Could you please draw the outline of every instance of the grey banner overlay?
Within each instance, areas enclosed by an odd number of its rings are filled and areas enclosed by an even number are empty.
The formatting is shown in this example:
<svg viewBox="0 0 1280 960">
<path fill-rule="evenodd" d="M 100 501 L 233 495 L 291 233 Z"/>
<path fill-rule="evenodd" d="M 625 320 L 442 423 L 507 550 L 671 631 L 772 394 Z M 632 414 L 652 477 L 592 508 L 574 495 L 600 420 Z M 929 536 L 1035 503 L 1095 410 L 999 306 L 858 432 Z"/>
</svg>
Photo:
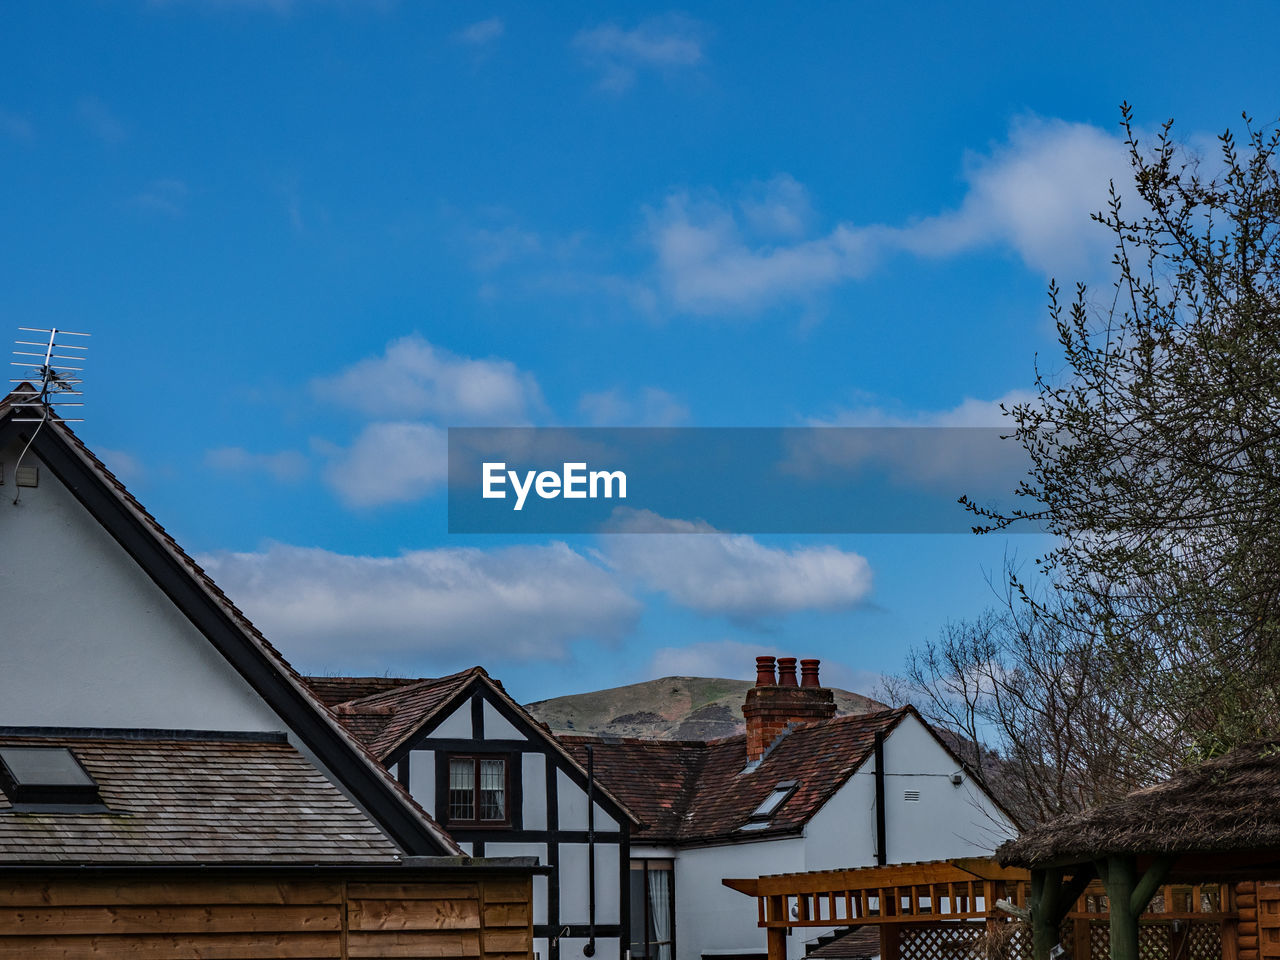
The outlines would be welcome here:
<svg viewBox="0 0 1280 960">
<path fill-rule="evenodd" d="M 809 427 L 800 428 L 450 428 L 448 432 L 448 512 L 450 533 L 548 534 L 705 532 L 819 534 L 862 533 L 969 533 L 977 519 L 956 502 L 962 494 L 983 505 L 1009 510 L 1018 502 L 1012 493 L 1027 475 L 1028 459 L 1020 446 L 997 428 Z M 1010 532 L 1040 532 L 1029 524 Z"/>
</svg>

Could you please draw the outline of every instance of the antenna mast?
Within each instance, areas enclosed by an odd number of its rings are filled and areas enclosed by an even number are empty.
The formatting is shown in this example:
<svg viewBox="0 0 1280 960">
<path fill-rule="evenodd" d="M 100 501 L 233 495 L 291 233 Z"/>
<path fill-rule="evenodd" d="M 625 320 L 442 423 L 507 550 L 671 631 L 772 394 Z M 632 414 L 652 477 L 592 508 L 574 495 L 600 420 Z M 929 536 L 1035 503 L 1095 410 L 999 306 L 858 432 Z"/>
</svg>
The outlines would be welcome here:
<svg viewBox="0 0 1280 960">
<path fill-rule="evenodd" d="M 47 337 L 39 341 L 16 340 L 18 347 L 30 346 L 40 348 L 38 353 L 15 348 L 13 356 L 36 358 L 30 360 L 16 359 L 10 365 L 28 368 L 29 375 L 10 379 L 13 384 L 35 383 L 37 393 L 12 404 L 15 409 L 27 411 L 39 411 L 39 415 L 15 416 L 14 422 L 43 423 L 52 415 L 65 422 L 84 422 L 82 417 L 62 417 L 58 408 L 67 407 L 81 408 L 85 405 L 79 400 L 62 399 L 69 397 L 82 398 L 82 366 L 66 366 L 60 362 L 55 369 L 54 361 L 71 361 L 83 363 L 88 346 L 58 341 L 62 337 L 89 337 L 89 334 L 51 328 L 37 328 L 19 327 L 25 333 L 43 334 Z M 79 351 L 76 355 L 70 355 L 56 351 Z"/>
<path fill-rule="evenodd" d="M 11 405 L 19 412 L 13 419 L 17 423 L 38 423 L 18 458 L 14 475 L 44 424 L 52 417 L 65 422 L 83 422 L 83 417 L 63 418 L 57 408 L 64 407 L 82 408 L 82 400 L 63 399 L 68 397 L 81 398 L 82 392 L 78 389 L 82 384 L 83 366 L 65 366 L 61 361 L 84 362 L 87 346 L 64 342 L 66 337 L 88 337 L 89 334 L 50 328 L 35 328 L 19 327 L 20 331 L 30 334 L 43 334 L 47 337 L 38 341 L 16 340 L 19 348 L 27 346 L 39 348 L 39 353 L 15 348 L 14 357 L 35 359 L 18 359 L 10 362 L 14 366 L 28 368 L 28 375 L 11 379 L 11 383 L 32 386 L 35 392 L 20 394 Z M 16 493 L 12 504 L 18 505 L 21 495 L 21 486 L 15 481 Z M 70 355 L 56 351 L 79 351 Z M 54 368 L 54 361 L 59 361 L 58 368 Z"/>
</svg>

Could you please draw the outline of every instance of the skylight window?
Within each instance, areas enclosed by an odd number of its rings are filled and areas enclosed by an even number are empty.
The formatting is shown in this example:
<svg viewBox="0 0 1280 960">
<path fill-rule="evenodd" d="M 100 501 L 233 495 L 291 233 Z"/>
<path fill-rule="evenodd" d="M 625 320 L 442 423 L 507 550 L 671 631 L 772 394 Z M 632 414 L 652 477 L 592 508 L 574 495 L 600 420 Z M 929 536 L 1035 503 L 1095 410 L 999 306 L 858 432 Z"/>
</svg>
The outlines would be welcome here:
<svg viewBox="0 0 1280 960">
<path fill-rule="evenodd" d="M 64 747 L 22 746 L 0 746 L 0 787 L 13 805 L 94 805 L 101 803 L 97 784 L 69 749 Z"/>
<path fill-rule="evenodd" d="M 770 820 L 776 812 L 795 791 L 798 785 L 798 780 L 782 781 L 776 786 L 759 806 L 754 810 L 749 819 L 753 822 L 762 822 Z"/>
</svg>

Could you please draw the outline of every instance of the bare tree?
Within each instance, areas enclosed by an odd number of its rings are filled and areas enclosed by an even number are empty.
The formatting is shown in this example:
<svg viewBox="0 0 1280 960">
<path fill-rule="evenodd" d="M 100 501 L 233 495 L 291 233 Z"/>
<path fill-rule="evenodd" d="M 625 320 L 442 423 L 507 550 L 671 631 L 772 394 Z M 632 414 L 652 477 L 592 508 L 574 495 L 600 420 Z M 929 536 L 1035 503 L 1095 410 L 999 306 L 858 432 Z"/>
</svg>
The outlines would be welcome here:
<svg viewBox="0 0 1280 960">
<path fill-rule="evenodd" d="M 1115 236 L 1114 287 L 1100 303 L 1082 284 L 1068 305 L 1051 284 L 1049 312 L 1057 328 L 1063 363 L 1052 375 L 1037 368 L 1038 397 L 1007 410 L 1032 469 L 1017 491 L 1026 506 L 1003 514 L 968 503 L 984 533 L 1034 521 L 1054 535 L 1056 547 L 1037 561 L 1039 594 L 1014 575 L 1008 604 L 980 619 L 954 626 L 913 654 L 907 676 L 956 729 L 999 750 L 1038 816 L 1101 800 L 1158 776 L 1179 759 L 1212 754 L 1273 731 L 1280 720 L 1280 182 L 1275 163 L 1280 131 L 1257 129 L 1246 116 L 1243 148 L 1229 130 L 1220 137 L 1218 157 L 1200 158 L 1173 137 L 1171 121 L 1144 147 L 1125 104 L 1121 113 L 1134 177 L 1128 197 L 1113 183 L 1108 208 L 1093 218 Z"/>
</svg>

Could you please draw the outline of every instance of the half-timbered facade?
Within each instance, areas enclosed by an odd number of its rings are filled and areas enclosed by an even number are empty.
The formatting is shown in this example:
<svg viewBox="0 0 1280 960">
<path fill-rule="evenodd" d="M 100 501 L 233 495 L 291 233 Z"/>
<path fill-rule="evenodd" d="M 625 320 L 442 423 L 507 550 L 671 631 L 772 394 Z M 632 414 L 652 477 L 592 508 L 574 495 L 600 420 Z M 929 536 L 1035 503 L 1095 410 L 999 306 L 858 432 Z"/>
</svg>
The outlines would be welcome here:
<svg viewBox="0 0 1280 960">
<path fill-rule="evenodd" d="M 537 857 L 551 872 L 533 880 L 534 953 L 545 960 L 576 960 L 580 957 L 623 958 L 628 947 L 630 926 L 629 875 L 631 832 L 638 824 L 630 810 L 592 776 L 593 758 L 584 753 L 577 759 L 505 693 L 500 685 L 479 667 L 448 677 L 413 681 L 372 678 L 311 678 L 312 687 L 342 722 L 363 741 L 466 853 L 479 857 Z"/>
</svg>

